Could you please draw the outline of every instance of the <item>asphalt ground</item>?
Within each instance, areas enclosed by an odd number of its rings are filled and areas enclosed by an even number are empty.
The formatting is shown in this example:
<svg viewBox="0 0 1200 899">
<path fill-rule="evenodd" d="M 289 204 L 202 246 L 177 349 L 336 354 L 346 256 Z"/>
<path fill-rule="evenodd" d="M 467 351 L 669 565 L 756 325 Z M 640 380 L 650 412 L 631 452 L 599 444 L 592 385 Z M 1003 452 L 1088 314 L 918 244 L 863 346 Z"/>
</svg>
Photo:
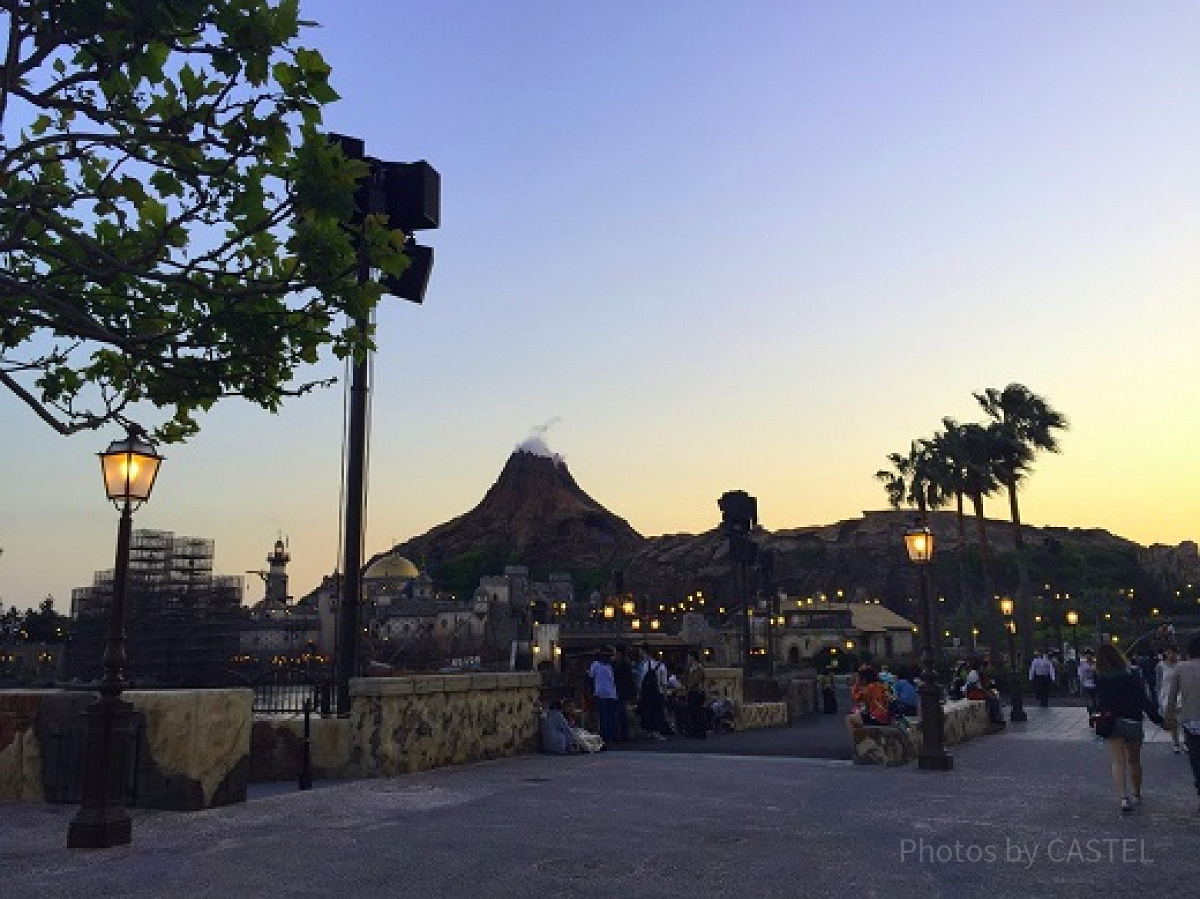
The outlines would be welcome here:
<svg viewBox="0 0 1200 899">
<path fill-rule="evenodd" d="M 64 845 L 73 807 L 38 804 L 0 804 L 0 895 L 7 899 L 74 897 L 471 897 L 869 897 L 1076 897 L 1124 894 L 1190 895 L 1200 881 L 1200 822 L 1188 761 L 1159 739 L 1145 746 L 1145 804 L 1131 815 L 1121 815 L 1110 785 L 1106 749 L 1090 737 L 1081 708 L 1030 709 L 1030 722 L 954 747 L 955 768 L 948 772 L 854 766 L 845 761 L 742 754 L 625 751 L 566 757 L 532 755 L 384 780 L 342 782 L 303 792 L 276 792 L 239 805 L 187 814 L 134 810 L 133 845 L 106 850 L 67 850 Z"/>
</svg>

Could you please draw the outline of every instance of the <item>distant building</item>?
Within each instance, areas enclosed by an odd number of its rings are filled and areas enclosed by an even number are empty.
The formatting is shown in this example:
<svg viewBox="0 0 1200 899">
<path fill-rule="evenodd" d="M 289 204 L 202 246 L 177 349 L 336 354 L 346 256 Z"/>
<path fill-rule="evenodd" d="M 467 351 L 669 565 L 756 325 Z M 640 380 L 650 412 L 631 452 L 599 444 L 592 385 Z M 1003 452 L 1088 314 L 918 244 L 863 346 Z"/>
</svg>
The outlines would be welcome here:
<svg viewBox="0 0 1200 899">
<path fill-rule="evenodd" d="M 291 561 L 285 542 L 280 537 L 266 560 L 269 568 L 258 572 L 264 583 L 264 598 L 251 607 L 249 618 L 242 624 L 239 635 L 240 664 L 254 663 L 279 665 L 318 661 L 317 656 L 332 656 L 332 643 L 324 652 L 321 647 L 321 620 L 317 609 L 306 603 L 292 603 L 288 590 L 287 564 Z"/>
<path fill-rule="evenodd" d="M 199 686 L 223 683 L 239 646 L 239 630 L 247 615 L 242 607 L 242 578 L 213 574 L 214 541 L 195 537 L 179 537 L 168 531 L 134 530 L 131 541 L 126 600 L 126 676 L 135 684 L 171 686 Z M 92 585 L 71 591 L 72 640 L 66 650 L 64 662 L 65 676 L 87 682 L 99 677 L 112 604 L 114 571 L 97 571 Z"/>
</svg>

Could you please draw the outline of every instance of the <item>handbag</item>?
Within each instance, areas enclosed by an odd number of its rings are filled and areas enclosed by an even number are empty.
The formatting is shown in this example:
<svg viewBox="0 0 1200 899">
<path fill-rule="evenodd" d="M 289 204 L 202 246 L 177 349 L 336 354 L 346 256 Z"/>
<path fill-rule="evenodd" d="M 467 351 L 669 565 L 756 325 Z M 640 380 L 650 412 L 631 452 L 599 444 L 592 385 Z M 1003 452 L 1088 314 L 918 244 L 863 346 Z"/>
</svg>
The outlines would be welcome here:
<svg viewBox="0 0 1200 899">
<path fill-rule="evenodd" d="M 1116 729 L 1116 718 L 1113 712 L 1105 710 L 1098 715 L 1095 721 L 1095 731 L 1097 735 L 1103 739 L 1107 739 L 1115 735 Z"/>
</svg>

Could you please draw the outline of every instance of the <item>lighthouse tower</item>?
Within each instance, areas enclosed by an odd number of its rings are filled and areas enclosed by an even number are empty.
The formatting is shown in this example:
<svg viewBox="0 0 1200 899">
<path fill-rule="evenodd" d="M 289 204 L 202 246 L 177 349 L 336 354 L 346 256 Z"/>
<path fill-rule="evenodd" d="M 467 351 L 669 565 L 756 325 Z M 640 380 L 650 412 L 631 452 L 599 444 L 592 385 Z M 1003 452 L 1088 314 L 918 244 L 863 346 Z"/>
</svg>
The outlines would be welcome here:
<svg viewBox="0 0 1200 899">
<path fill-rule="evenodd" d="M 285 606 L 288 598 L 288 578 L 286 567 L 291 558 L 281 537 L 276 542 L 273 550 L 266 560 L 269 566 L 265 578 L 265 601 L 268 606 L 277 603 L 281 606 Z"/>
</svg>

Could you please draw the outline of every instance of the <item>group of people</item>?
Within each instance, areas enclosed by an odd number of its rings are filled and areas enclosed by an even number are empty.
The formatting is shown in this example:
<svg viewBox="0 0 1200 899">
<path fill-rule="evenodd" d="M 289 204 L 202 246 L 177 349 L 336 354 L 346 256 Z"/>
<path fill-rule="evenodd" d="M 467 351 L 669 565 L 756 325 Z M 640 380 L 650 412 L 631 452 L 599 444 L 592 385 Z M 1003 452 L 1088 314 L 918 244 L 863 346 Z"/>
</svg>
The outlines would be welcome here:
<svg viewBox="0 0 1200 899">
<path fill-rule="evenodd" d="M 847 718 L 847 725 L 852 733 L 856 727 L 867 725 L 884 726 L 900 722 L 918 714 L 919 700 L 918 691 L 913 677 L 907 668 L 898 668 L 894 673 L 885 665 L 877 670 L 869 665 L 863 665 L 859 669 L 851 687 L 851 710 Z"/>
<path fill-rule="evenodd" d="M 1143 720 L 1148 719 L 1170 732 L 1175 753 L 1188 752 L 1195 788 L 1200 796 L 1200 634 L 1192 638 L 1187 647 L 1187 660 L 1180 662 L 1176 646 L 1166 646 L 1147 676 L 1145 664 L 1131 664 L 1115 646 L 1106 643 L 1096 652 L 1092 675 L 1093 686 L 1091 718 L 1098 737 L 1105 741 L 1110 755 L 1112 781 L 1123 813 L 1132 812 L 1142 801 L 1142 778 L 1141 750 L 1145 737 Z M 1180 730 L 1185 741 L 1180 743 Z"/>
<path fill-rule="evenodd" d="M 564 703 L 552 703 L 542 719 L 543 751 L 555 753 L 574 751 L 571 737 L 577 745 L 584 722 L 593 723 L 597 732 L 588 746 L 627 742 L 634 736 L 634 723 L 643 737 L 662 741 L 673 733 L 702 738 L 718 724 L 722 711 L 720 701 L 708 703 L 704 670 L 697 653 L 690 653 L 681 678 L 670 671 L 665 661 L 655 656 L 648 646 L 627 648 L 619 645 L 606 648 L 596 653 L 587 668 L 580 696 L 582 707 L 573 709 Z"/>
</svg>

